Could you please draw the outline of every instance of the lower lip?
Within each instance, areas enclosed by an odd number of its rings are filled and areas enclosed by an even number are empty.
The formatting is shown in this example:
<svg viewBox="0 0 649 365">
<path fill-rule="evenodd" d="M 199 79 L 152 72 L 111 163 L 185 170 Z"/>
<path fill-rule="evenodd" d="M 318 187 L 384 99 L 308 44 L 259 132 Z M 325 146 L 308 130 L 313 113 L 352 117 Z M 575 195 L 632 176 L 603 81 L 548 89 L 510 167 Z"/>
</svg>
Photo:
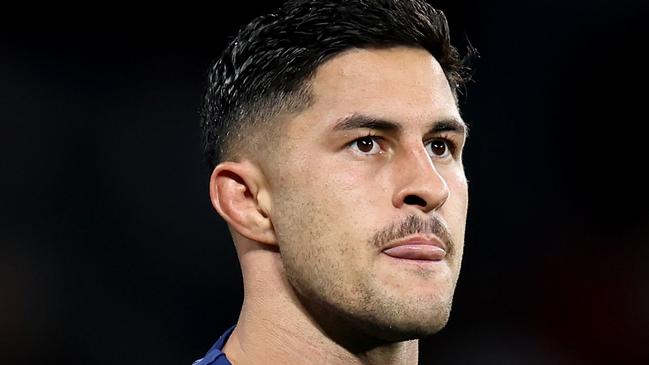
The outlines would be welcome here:
<svg viewBox="0 0 649 365">
<path fill-rule="evenodd" d="M 440 267 L 440 265 L 445 265 L 447 261 L 445 259 L 439 260 L 431 260 L 413 259 L 409 259 L 391 256 L 385 253 L 381 253 L 389 260 L 396 263 L 406 265 L 411 265 L 418 268 L 423 269 L 432 270 Z"/>
<path fill-rule="evenodd" d="M 408 244 L 394 247 L 385 250 L 382 252 L 394 258 L 418 261 L 440 261 L 444 259 L 446 255 L 446 251 L 440 247 L 432 245 L 418 244 Z"/>
</svg>

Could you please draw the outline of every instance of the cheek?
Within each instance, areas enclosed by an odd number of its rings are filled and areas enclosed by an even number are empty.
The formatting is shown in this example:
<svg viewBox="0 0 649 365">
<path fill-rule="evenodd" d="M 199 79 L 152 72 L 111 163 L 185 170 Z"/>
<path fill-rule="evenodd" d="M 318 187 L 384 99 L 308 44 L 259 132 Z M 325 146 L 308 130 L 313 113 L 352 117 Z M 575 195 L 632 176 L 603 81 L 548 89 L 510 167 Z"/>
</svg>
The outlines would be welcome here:
<svg viewBox="0 0 649 365">
<path fill-rule="evenodd" d="M 380 178 L 374 170 L 368 167 L 366 162 L 351 162 L 334 158 L 330 158 L 318 163 L 310 163 L 304 168 L 299 169 L 299 176 L 294 176 L 295 181 L 301 190 L 311 195 L 316 196 L 320 203 L 335 210 L 337 215 L 345 211 L 357 212 L 367 206 L 374 206 L 381 195 L 381 191 L 386 190 L 380 182 Z"/>
<path fill-rule="evenodd" d="M 367 246 L 367 239 L 368 215 L 359 211 L 360 196 L 355 188 L 360 178 L 339 170 L 336 173 L 325 166 L 319 168 L 285 176 L 285 181 L 277 192 L 271 216 L 286 269 L 294 285 L 306 295 L 321 295 L 328 292 L 330 296 L 343 298 L 349 295 L 330 293 L 352 293 L 363 274 L 357 271 L 366 266 L 368 250 L 361 248 Z"/>
<path fill-rule="evenodd" d="M 356 179 L 345 173 L 340 169 L 310 160 L 305 162 L 292 160 L 296 161 L 278 177 L 276 187 L 273 192 L 273 206 L 271 217 L 277 230 L 299 236 L 308 239 L 320 241 L 319 244 L 333 240 L 332 235 L 344 227 L 340 224 L 341 215 L 346 215 L 354 195 L 353 190 Z"/>
<path fill-rule="evenodd" d="M 447 182 L 450 192 L 449 198 L 443 208 L 443 214 L 453 232 L 454 236 L 460 245 L 463 241 L 468 207 L 468 186 L 466 178 L 463 171 L 459 170 L 448 175 Z"/>
<path fill-rule="evenodd" d="M 459 209 L 466 211 L 468 204 L 468 183 L 463 169 L 457 169 L 451 172 L 450 172 L 446 181 L 451 192 L 451 196 L 457 205 Z"/>
<path fill-rule="evenodd" d="M 359 258 L 360 253 L 350 256 L 348 250 L 354 250 L 366 244 L 368 237 L 373 233 L 372 228 L 377 215 L 379 200 L 391 200 L 380 197 L 381 188 L 377 188 L 376 177 L 363 170 L 347 164 L 338 163 L 333 159 L 324 163 L 315 163 L 311 161 L 305 165 L 293 165 L 294 169 L 281 177 L 281 183 L 277 185 L 279 194 L 274 194 L 272 219 L 281 242 L 286 245 L 309 245 L 310 249 L 328 251 L 327 255 L 348 259 Z M 358 250 L 361 254 L 365 250 Z"/>
</svg>

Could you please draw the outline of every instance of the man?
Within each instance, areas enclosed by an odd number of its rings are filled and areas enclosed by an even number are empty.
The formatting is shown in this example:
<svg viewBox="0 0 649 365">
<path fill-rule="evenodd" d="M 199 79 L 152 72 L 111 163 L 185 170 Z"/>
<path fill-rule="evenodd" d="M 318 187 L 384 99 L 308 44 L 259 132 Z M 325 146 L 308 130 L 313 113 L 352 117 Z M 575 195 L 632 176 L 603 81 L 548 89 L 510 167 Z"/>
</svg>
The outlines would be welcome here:
<svg viewBox="0 0 649 365">
<path fill-rule="evenodd" d="M 468 130 L 459 113 L 456 95 L 463 67 L 450 41 L 445 15 L 419 0 L 367 1 L 288 1 L 275 13 L 255 19 L 240 31 L 211 70 L 202 113 L 204 152 L 213 170 L 210 181 L 211 203 L 228 224 L 240 262 L 244 283 L 244 300 L 237 324 L 224 334 L 199 364 L 415 364 L 418 360 L 418 338 L 436 333 L 447 323 L 462 256 L 468 196 L 461 154 Z"/>
</svg>

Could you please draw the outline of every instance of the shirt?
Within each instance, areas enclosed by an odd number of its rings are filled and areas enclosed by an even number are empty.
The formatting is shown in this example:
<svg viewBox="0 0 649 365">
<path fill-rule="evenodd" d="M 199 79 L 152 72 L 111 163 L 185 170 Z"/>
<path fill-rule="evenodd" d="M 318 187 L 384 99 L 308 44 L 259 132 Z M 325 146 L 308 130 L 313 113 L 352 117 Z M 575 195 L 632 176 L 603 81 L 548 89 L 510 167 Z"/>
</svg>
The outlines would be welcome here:
<svg viewBox="0 0 649 365">
<path fill-rule="evenodd" d="M 223 347 L 233 331 L 235 326 L 230 327 L 216 342 L 207 353 L 204 358 L 195 361 L 192 365 L 232 365 L 225 355 L 222 351 Z"/>
</svg>

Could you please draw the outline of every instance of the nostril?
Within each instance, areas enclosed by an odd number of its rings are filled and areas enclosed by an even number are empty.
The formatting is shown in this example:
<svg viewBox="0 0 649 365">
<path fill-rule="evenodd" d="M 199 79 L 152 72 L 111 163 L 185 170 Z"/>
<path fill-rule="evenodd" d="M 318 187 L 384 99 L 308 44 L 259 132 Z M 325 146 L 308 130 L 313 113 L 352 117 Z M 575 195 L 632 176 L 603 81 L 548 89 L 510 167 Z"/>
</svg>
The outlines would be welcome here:
<svg viewBox="0 0 649 365">
<path fill-rule="evenodd" d="M 426 201 L 418 196 L 414 195 L 409 195 L 405 197 L 404 202 L 405 204 L 412 205 L 418 205 L 423 207 L 427 206 L 427 205 Z"/>
</svg>

